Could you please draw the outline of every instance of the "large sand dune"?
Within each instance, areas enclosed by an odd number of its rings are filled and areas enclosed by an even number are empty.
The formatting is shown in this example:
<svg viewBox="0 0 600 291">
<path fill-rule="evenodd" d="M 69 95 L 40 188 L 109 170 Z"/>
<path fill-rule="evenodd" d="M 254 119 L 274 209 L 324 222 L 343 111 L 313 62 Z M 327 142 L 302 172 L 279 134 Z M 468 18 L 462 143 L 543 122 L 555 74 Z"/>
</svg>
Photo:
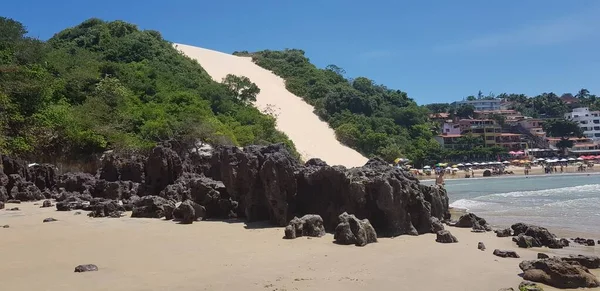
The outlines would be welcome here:
<svg viewBox="0 0 600 291">
<path fill-rule="evenodd" d="M 178 49 L 189 57 L 198 61 L 214 80 L 220 82 L 228 74 L 243 76 L 250 78 L 261 90 L 257 97 L 255 105 L 259 110 L 273 112 L 277 120 L 277 128 L 286 134 L 292 140 L 303 159 L 320 158 L 332 165 L 343 165 L 348 167 L 361 166 L 365 164 L 367 159 L 356 151 L 343 145 L 336 140 L 334 131 L 313 112 L 313 108 L 299 97 L 286 90 L 284 80 L 270 71 L 262 68 L 252 62 L 251 58 L 236 56 L 202 48 L 179 44 L 174 44 Z"/>
</svg>

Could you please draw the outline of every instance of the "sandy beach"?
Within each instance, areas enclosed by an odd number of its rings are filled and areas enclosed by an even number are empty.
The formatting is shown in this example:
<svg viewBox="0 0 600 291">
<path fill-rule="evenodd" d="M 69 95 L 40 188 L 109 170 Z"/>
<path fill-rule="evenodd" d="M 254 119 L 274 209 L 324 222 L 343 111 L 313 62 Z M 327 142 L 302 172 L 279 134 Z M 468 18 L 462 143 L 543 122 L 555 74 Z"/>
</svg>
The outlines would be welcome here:
<svg viewBox="0 0 600 291">
<path fill-rule="evenodd" d="M 548 174 L 544 173 L 544 168 L 540 166 L 534 166 L 530 168 L 529 176 L 548 175 L 575 174 L 579 175 L 592 174 L 596 174 L 600 173 L 600 166 L 589 168 L 584 172 L 579 172 L 575 166 L 570 166 L 565 168 L 562 174 L 558 168 L 559 172 Z M 490 178 L 496 178 L 516 176 L 525 176 L 523 167 L 510 166 L 505 168 L 508 171 L 512 171 L 513 174 L 497 176 L 493 176 Z M 458 170 L 455 175 L 449 174 L 444 175 L 444 180 L 453 179 L 464 179 L 467 172 Z M 486 169 L 475 169 L 473 171 L 475 175 L 474 178 L 489 178 L 487 177 L 483 177 L 483 174 Z M 430 180 L 435 180 L 435 175 L 433 174 L 429 176 L 426 175 L 418 176 L 416 177 L 423 181 Z"/>
<path fill-rule="evenodd" d="M 0 225 L 8 224 L 11 228 L 0 228 L 0 248 L 2 283 L 6 290 L 244 290 L 389 290 L 496 290 L 505 287 L 516 287 L 520 281 L 518 264 L 523 259 L 534 259 L 539 250 L 553 255 L 554 249 L 518 249 L 509 238 L 496 238 L 493 233 L 473 233 L 468 229 L 447 227 L 458 239 L 460 243 L 450 244 L 435 243 L 435 234 L 381 238 L 379 242 L 362 247 L 335 245 L 331 233 L 322 238 L 283 240 L 283 229 L 259 223 L 246 225 L 242 222 L 205 221 L 189 225 L 182 225 L 158 219 L 122 218 L 88 218 L 84 210 L 80 216 L 73 212 L 58 212 L 53 208 L 40 208 L 32 203 L 7 204 L 7 208 L 19 207 L 21 211 L 0 210 Z M 491 254 L 495 248 L 515 250 L 521 255 L 521 259 L 500 258 Z M 74 266 L 89 263 L 98 264 L 99 272 L 73 273 Z M 575 247 L 559 250 L 560 254 L 599 251 L 597 247 Z M 488 250 L 482 252 L 476 248 L 479 241 L 484 242 Z M 57 222 L 41 223 L 47 217 L 57 218 Z"/>
<path fill-rule="evenodd" d="M 336 139 L 334 130 L 325 122 L 319 119 L 317 115 L 313 113 L 314 108 L 299 97 L 287 91 L 284 80 L 270 71 L 264 69 L 253 63 L 250 57 L 240 57 L 202 48 L 180 44 L 174 44 L 176 48 L 189 57 L 198 61 L 201 65 L 214 80 L 220 82 L 228 74 L 249 77 L 261 90 L 254 105 L 260 110 L 273 115 L 277 121 L 277 128 L 288 135 L 305 161 L 312 158 L 320 158 L 332 165 L 343 165 L 347 167 L 363 166 L 368 160 L 356 151 L 343 145 Z"/>
</svg>

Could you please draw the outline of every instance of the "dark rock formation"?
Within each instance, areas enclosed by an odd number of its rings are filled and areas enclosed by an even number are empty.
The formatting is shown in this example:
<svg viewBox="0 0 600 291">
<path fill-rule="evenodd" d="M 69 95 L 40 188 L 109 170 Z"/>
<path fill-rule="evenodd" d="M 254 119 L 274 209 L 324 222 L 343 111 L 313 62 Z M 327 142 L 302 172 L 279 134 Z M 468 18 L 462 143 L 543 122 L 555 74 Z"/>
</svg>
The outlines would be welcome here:
<svg viewBox="0 0 600 291">
<path fill-rule="evenodd" d="M 436 242 L 443 243 L 456 243 L 458 242 L 457 238 L 453 235 L 447 230 L 443 230 L 436 233 Z"/>
<path fill-rule="evenodd" d="M 171 204 L 173 203 L 161 197 L 157 196 L 145 196 L 136 201 L 134 204 L 131 217 L 144 218 L 160 218 L 165 216 L 163 206 L 165 204 Z"/>
<path fill-rule="evenodd" d="M 478 242 L 478 249 L 482 251 L 485 251 L 486 248 L 483 242 Z"/>
<path fill-rule="evenodd" d="M 538 253 L 537 256 L 538 259 L 548 259 L 549 257 L 547 254 L 543 253 Z"/>
<path fill-rule="evenodd" d="M 163 204 L 163 211 L 165 218 L 165 220 L 171 220 L 174 218 L 173 215 L 174 210 L 176 209 L 174 204 L 166 203 L 168 204 Z"/>
<path fill-rule="evenodd" d="M 339 215 L 339 223 L 335 230 L 334 238 L 336 243 L 345 245 L 354 244 L 357 246 L 364 246 L 367 244 L 377 242 L 377 233 L 371 224 L 368 219 L 359 220 L 355 215 L 350 215 L 345 212 Z"/>
<path fill-rule="evenodd" d="M 495 232 L 497 237 L 508 237 L 512 235 L 512 230 L 509 228 L 505 228 L 507 229 L 498 229 L 493 232 Z"/>
<path fill-rule="evenodd" d="M 527 235 L 521 234 L 520 234 L 515 238 L 513 238 L 513 241 L 515 241 L 519 247 L 523 248 L 540 247 L 543 245 L 535 238 Z"/>
<path fill-rule="evenodd" d="M 53 222 L 58 221 L 57 219 L 53 218 L 45 218 L 43 221 L 44 223 L 49 222 Z"/>
<path fill-rule="evenodd" d="M 8 211 L 19 211 L 21 210 L 17 207 L 15 207 L 6 209 Z"/>
<path fill-rule="evenodd" d="M 443 224 L 439 219 L 435 217 L 432 217 L 430 218 L 432 227 L 431 231 L 432 233 L 436 233 L 441 230 L 443 230 L 445 229 Z"/>
<path fill-rule="evenodd" d="M 309 159 L 305 164 L 306 167 L 314 166 L 321 167 L 328 166 L 328 164 L 324 161 L 319 158 L 311 158 L 313 159 Z"/>
<path fill-rule="evenodd" d="M 544 291 L 544 289 L 540 286 L 533 282 L 527 281 L 522 281 L 519 285 L 519 291 Z"/>
<path fill-rule="evenodd" d="M 32 182 L 37 188 L 41 190 L 48 189 L 55 187 L 56 183 L 58 169 L 54 165 L 48 164 L 35 164 L 27 169 L 27 180 Z"/>
<path fill-rule="evenodd" d="M 493 255 L 495 255 L 499 257 L 505 258 L 509 257 L 510 258 L 520 258 L 520 256 L 514 251 L 506 250 L 502 250 L 496 249 L 493 251 Z"/>
<path fill-rule="evenodd" d="M 472 228 L 473 230 L 480 231 L 492 231 L 491 227 L 486 221 L 486 220 L 472 213 L 468 213 L 461 216 L 454 226 L 456 227 L 467 228 Z"/>
<path fill-rule="evenodd" d="M 574 242 L 585 246 L 595 246 L 595 241 L 593 239 L 589 239 L 577 237 L 578 238 L 573 239 Z"/>
<path fill-rule="evenodd" d="M 522 223 L 518 223 L 511 226 L 516 236 L 523 234 L 534 238 L 538 241 L 541 246 L 545 246 L 551 248 L 561 248 L 564 247 L 560 244 L 555 235 L 551 233 L 545 228 L 533 225 L 530 225 Z"/>
<path fill-rule="evenodd" d="M 117 202 L 113 200 L 107 200 L 109 201 L 104 201 L 96 203 L 92 205 L 92 209 L 88 216 L 93 217 L 104 217 L 119 218 L 123 216 L 122 212 L 125 211 L 124 207 Z"/>
<path fill-rule="evenodd" d="M 585 267 L 591 269 L 596 269 L 600 268 L 600 257 L 596 256 L 588 256 L 580 255 L 574 256 L 576 255 L 571 255 L 568 257 L 564 257 L 560 259 L 567 262 L 576 262 Z"/>
<path fill-rule="evenodd" d="M 492 174 L 490 170 L 485 170 L 483 173 L 483 177 L 491 177 Z"/>
<path fill-rule="evenodd" d="M 300 218 L 294 217 L 285 228 L 285 239 L 294 239 L 298 237 L 306 236 L 311 237 L 320 237 L 325 235 L 325 231 L 322 218 L 318 215 L 305 215 Z"/>
<path fill-rule="evenodd" d="M 0 209 L 4 209 L 5 207 L 5 203 L 1 201 L 0 202 Z"/>
<path fill-rule="evenodd" d="M 79 265 L 75 268 L 74 272 L 83 272 L 98 271 L 98 267 L 96 265 L 92 264 L 86 264 L 84 265 Z"/>
<path fill-rule="evenodd" d="M 564 247 L 568 247 L 570 244 L 569 240 L 565 239 L 566 238 L 562 238 L 559 240 L 559 244 Z"/>
<path fill-rule="evenodd" d="M 57 186 L 59 188 L 64 188 L 64 191 L 69 192 L 85 193 L 83 192 L 92 193 L 94 190 L 96 181 L 95 177 L 90 174 L 86 173 L 67 173 L 58 177 Z"/>
<path fill-rule="evenodd" d="M 42 208 L 52 207 L 53 205 L 51 201 L 49 200 L 44 200 L 41 207 Z"/>
<path fill-rule="evenodd" d="M 524 273 L 523 278 L 527 280 L 546 284 L 556 288 L 588 288 L 600 286 L 600 281 L 584 267 L 579 264 L 575 264 L 557 259 L 544 259 L 540 260 L 523 261 L 518 265 Z"/>
<path fill-rule="evenodd" d="M 196 215 L 194 206 L 192 205 L 193 201 L 187 200 L 183 202 L 173 211 L 173 217 L 174 215 L 175 219 L 179 220 L 181 224 L 192 224 L 196 219 Z"/>
<path fill-rule="evenodd" d="M 159 195 L 159 193 L 169 185 L 175 183 L 183 171 L 181 158 L 172 149 L 161 146 L 158 146 L 153 149 L 146 162 L 145 169 L 145 176 L 146 194 L 151 195 Z"/>
</svg>

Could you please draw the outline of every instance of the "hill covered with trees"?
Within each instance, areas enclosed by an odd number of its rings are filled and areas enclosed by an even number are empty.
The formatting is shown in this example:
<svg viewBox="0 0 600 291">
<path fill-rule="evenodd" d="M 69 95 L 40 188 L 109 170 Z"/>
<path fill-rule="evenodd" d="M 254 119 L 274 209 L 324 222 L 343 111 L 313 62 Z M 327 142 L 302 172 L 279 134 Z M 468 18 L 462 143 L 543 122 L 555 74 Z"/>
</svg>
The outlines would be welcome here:
<svg viewBox="0 0 600 291">
<path fill-rule="evenodd" d="M 433 126 L 428 119 L 429 109 L 417 105 L 405 92 L 390 89 L 364 77 L 349 79 L 345 77 L 345 71 L 333 64 L 321 69 L 310 63 L 303 50 L 288 49 L 283 51 L 233 52 L 237 56 L 251 56 L 256 64 L 275 73 L 285 79 L 287 89 L 315 107 L 315 112 L 335 130 L 338 140 L 368 157 L 379 156 L 389 161 L 399 157 L 407 157 L 419 164 L 441 158 L 443 153 L 439 145 L 433 138 Z"/>
<path fill-rule="evenodd" d="M 231 77 L 225 85 L 213 81 L 198 63 L 182 55 L 156 31 L 138 29 L 135 25 L 120 21 L 107 22 L 97 19 L 90 19 L 76 26 L 59 32 L 46 42 L 27 37 L 25 25 L 8 18 L 0 18 L 0 152 L 25 158 L 64 157 L 74 158 L 113 149 L 121 151 L 143 151 L 162 141 L 178 140 L 190 146 L 196 138 L 215 144 L 245 145 L 283 142 L 295 153 L 293 143 L 283 134 L 275 129 L 275 118 L 262 114 L 248 103 L 260 89 L 248 79 Z M 234 84 L 237 80 L 247 86 L 246 90 Z"/>
</svg>

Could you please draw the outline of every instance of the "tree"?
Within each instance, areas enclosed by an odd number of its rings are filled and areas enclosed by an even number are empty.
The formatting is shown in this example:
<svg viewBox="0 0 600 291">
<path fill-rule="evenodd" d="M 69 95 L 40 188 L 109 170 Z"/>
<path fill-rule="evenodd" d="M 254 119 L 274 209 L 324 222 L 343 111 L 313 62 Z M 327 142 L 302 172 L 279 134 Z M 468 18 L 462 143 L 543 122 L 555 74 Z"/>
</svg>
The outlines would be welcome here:
<svg viewBox="0 0 600 291">
<path fill-rule="evenodd" d="M 472 95 L 470 95 L 466 97 L 466 100 L 469 101 L 475 101 L 476 99 L 476 97 Z"/>
<path fill-rule="evenodd" d="M 482 99 L 484 96 L 481 90 L 479 90 L 477 95 L 477 99 Z"/>
<path fill-rule="evenodd" d="M 338 67 L 337 65 L 331 64 L 327 66 L 326 65 L 326 70 L 332 71 L 333 72 L 341 76 L 343 76 L 347 73 L 346 72 L 343 68 Z"/>
<path fill-rule="evenodd" d="M 473 105 L 467 104 L 463 104 L 456 109 L 456 115 L 457 117 L 466 119 L 467 118 L 471 118 L 474 114 L 475 108 Z"/>
<path fill-rule="evenodd" d="M 256 97 L 260 92 L 260 90 L 256 84 L 252 82 L 248 77 L 242 76 L 237 76 L 232 74 L 228 74 L 223 80 L 223 84 L 225 84 L 231 93 L 241 101 L 247 103 L 256 101 Z"/>
<path fill-rule="evenodd" d="M 574 143 L 573 141 L 566 137 L 561 137 L 560 141 L 557 142 L 556 145 L 561 151 L 563 155 L 566 155 L 566 150 L 569 148 L 573 147 Z"/>
<path fill-rule="evenodd" d="M 506 116 L 499 114 L 495 113 L 490 115 L 490 119 L 496 120 L 495 121 L 496 123 L 502 127 L 505 125 L 506 121 Z"/>
<path fill-rule="evenodd" d="M 549 136 L 554 137 L 581 137 L 584 135 L 582 130 L 577 123 L 569 120 L 561 119 L 552 119 L 554 120 L 549 120 L 543 124 L 543 128 Z"/>
</svg>

